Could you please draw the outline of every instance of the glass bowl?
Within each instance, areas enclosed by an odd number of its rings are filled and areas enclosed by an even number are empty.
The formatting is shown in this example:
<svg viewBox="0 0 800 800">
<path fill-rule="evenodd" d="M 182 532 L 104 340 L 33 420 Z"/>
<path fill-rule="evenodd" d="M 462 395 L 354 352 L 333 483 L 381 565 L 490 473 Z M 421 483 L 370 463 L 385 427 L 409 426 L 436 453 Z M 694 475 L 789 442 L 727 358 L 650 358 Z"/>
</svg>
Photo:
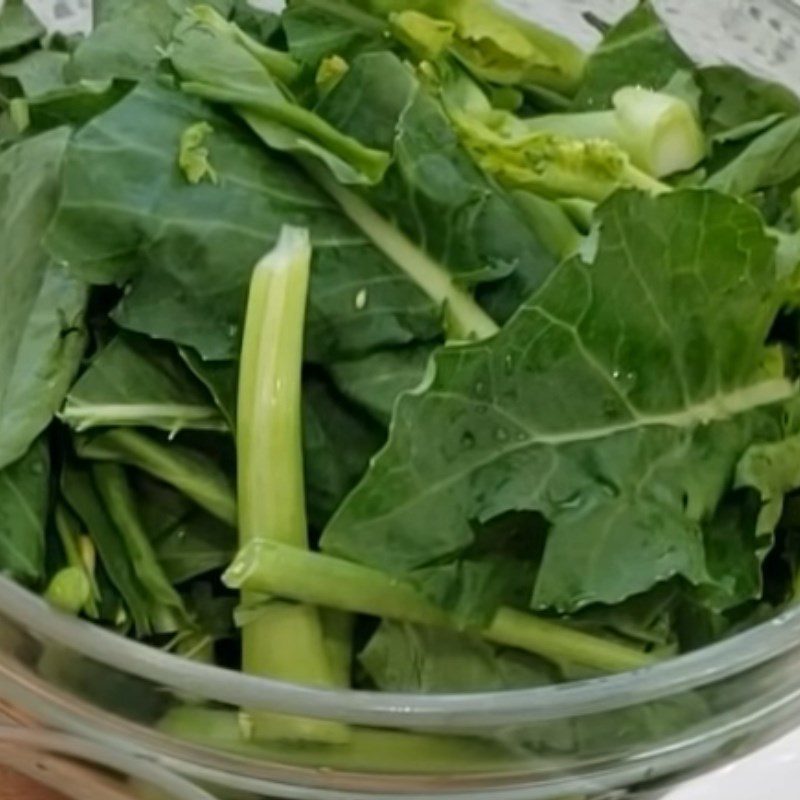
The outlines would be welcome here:
<svg viewBox="0 0 800 800">
<path fill-rule="evenodd" d="M 224 797 L 311 798 L 315 800 L 469 798 L 476 800 L 653 800 L 686 779 L 745 754 L 784 734 L 800 722 L 800 607 L 722 644 L 636 673 L 526 691 L 467 695 L 416 696 L 324 691 L 250 677 L 182 660 L 56 613 L 40 599 L 0 577 L 0 678 L 2 695 L 40 719 L 90 743 L 87 757 L 101 759 L 104 751 L 118 754 L 106 763 L 135 763 L 167 768 L 206 785 Z M 800 9 L 792 1 L 668 0 L 658 4 L 684 45 L 705 62 L 731 61 L 785 83 L 800 83 Z M 351 745 L 240 744 L 236 710 L 241 707 L 347 723 L 353 726 Z M 592 29 L 583 22 L 582 12 L 590 8 L 597 16 L 613 18 L 631 5 L 617 0 L 512 0 L 517 9 L 591 44 Z M 39 0 L 42 11 L 60 9 L 58 23 L 80 28 L 82 0 Z"/>
</svg>

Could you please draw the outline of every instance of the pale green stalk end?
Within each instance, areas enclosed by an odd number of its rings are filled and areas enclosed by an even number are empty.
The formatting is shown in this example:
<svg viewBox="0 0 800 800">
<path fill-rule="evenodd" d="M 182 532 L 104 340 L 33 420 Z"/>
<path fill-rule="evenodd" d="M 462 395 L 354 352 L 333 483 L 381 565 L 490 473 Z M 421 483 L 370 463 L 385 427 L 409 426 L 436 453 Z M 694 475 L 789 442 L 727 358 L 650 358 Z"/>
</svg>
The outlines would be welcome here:
<svg viewBox="0 0 800 800">
<path fill-rule="evenodd" d="M 705 137 L 694 112 L 686 101 L 670 95 L 639 88 L 629 87 L 619 90 L 614 97 L 617 122 L 621 132 L 621 143 L 630 154 L 635 165 L 655 178 L 660 178 L 690 170 L 699 164 L 707 155 Z"/>
</svg>

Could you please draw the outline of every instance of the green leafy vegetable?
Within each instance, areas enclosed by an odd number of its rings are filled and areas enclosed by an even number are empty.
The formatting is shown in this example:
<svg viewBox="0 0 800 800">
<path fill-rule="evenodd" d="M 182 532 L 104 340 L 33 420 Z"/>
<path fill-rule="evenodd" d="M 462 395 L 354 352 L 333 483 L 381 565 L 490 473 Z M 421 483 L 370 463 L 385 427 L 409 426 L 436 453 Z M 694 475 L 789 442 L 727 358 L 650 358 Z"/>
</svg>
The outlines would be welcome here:
<svg viewBox="0 0 800 800">
<path fill-rule="evenodd" d="M 594 602 L 617 603 L 677 574 L 698 585 L 710 582 L 702 544 L 702 524 L 718 505 L 734 466 L 750 443 L 782 438 L 781 405 L 796 394 L 780 356 L 764 346 L 781 301 L 775 285 L 775 246 L 752 209 L 713 193 L 682 192 L 650 200 L 632 193 L 618 195 L 599 210 L 600 242 L 591 265 L 577 257 L 563 265 L 491 344 L 440 351 L 428 390 L 399 400 L 390 441 L 364 481 L 334 517 L 322 542 L 326 551 L 392 572 L 412 572 L 440 559 L 456 559 L 474 540 L 473 522 L 489 520 L 511 509 L 541 512 L 552 524 L 532 599 L 532 604 L 571 612 Z M 418 447 L 420 441 L 439 441 L 439 447 Z M 708 292 L 717 299 L 711 309 L 705 299 Z"/>
<path fill-rule="evenodd" d="M 190 12 L 176 32 L 170 50 L 171 61 L 182 81 L 182 90 L 209 100 L 231 104 L 257 134 L 272 148 L 297 153 L 322 161 L 342 183 L 373 184 L 381 180 L 390 162 L 387 154 L 364 146 L 356 140 L 341 133 L 288 96 L 288 91 L 278 81 L 291 81 L 297 67 L 290 61 L 285 67 L 272 56 L 263 57 L 240 29 L 224 20 L 209 7 L 199 6 Z"/>
<path fill-rule="evenodd" d="M 472 635 L 423 626 L 386 621 L 381 625 L 358 658 L 378 688 L 383 691 L 412 693 L 467 692 L 527 688 L 553 683 L 555 671 L 544 663 L 514 651 L 502 651 Z"/>
<path fill-rule="evenodd" d="M 157 559 L 148 536 L 141 523 L 125 470 L 117 464 L 105 463 L 93 467 L 93 479 L 99 495 L 104 504 L 110 518 L 122 539 L 136 577 L 151 599 L 152 607 L 157 608 L 160 618 L 157 624 L 160 632 L 182 627 L 188 623 L 187 612 L 180 597 L 170 583 Z"/>
<path fill-rule="evenodd" d="M 386 34 L 388 26 L 385 20 L 356 8 L 349 0 L 293 0 L 282 15 L 282 23 L 286 36 L 289 50 L 295 58 L 316 68 L 332 52 L 346 59 L 365 51 L 385 49 L 387 42 Z"/>
<path fill-rule="evenodd" d="M 0 568 L 57 608 L 195 662 L 330 690 L 479 693 L 583 680 L 652 664 L 738 634 L 794 603 L 800 593 L 800 104 L 796 92 L 733 66 L 697 66 L 680 48 L 650 2 L 640 2 L 615 26 L 588 19 L 605 37 L 592 54 L 493 0 L 289 0 L 278 14 L 234 0 L 93 0 L 94 30 L 71 37 L 47 32 L 21 0 L 8 0 L 0 13 Z M 577 751 L 598 757 L 655 738 L 676 740 L 708 718 L 706 699 L 693 692 L 626 710 L 484 732 L 481 738 L 408 735 L 244 706 L 236 713 L 172 707 L 163 728 L 191 741 L 285 764 L 377 774 L 508 771 L 524 756 L 554 763 Z M 108 685 L 44 647 L 41 674 L 108 704 Z M 167 710 L 168 698 L 147 703 L 134 679 L 109 690 L 135 700 L 151 723 Z"/>
<path fill-rule="evenodd" d="M 101 599 L 101 593 L 96 574 L 96 551 L 91 540 L 80 527 L 80 523 L 74 515 L 62 502 L 57 504 L 54 516 L 54 522 L 64 554 L 67 567 L 73 570 L 77 569 L 83 572 L 90 589 L 89 595 L 83 604 L 85 612 L 90 618 L 95 619 L 99 618 L 100 611 L 98 603 Z M 78 581 L 72 577 L 67 580 L 79 585 Z"/>
<path fill-rule="evenodd" d="M 136 336 L 119 335 L 95 357 L 86 371 L 73 386 L 59 415 L 62 420 L 79 432 L 98 427 L 126 426 L 159 428 L 173 434 L 188 429 L 225 431 L 228 427 L 211 398 L 172 349 Z"/>
<path fill-rule="evenodd" d="M 207 513 L 197 510 L 191 512 L 173 527 L 160 535 L 153 543 L 158 562 L 171 583 L 176 585 L 183 584 L 193 579 L 221 569 L 229 564 L 235 550 L 236 537 L 234 529 Z"/>
<path fill-rule="evenodd" d="M 710 188 L 733 195 L 744 196 L 757 190 L 800 179 L 800 114 L 781 122 L 757 138 L 742 151 L 737 157 L 709 179 L 706 184 Z"/>
<path fill-rule="evenodd" d="M 16 61 L 0 65 L 0 76 L 6 79 L 12 79 L 19 84 L 22 94 L 28 97 L 36 97 L 63 88 L 65 84 L 64 68 L 69 59 L 69 55 L 63 52 L 47 50 L 36 50 L 27 54 Z"/>
<path fill-rule="evenodd" d="M 28 98 L 15 98 L 10 105 L 10 110 L 16 126 L 17 133 L 31 134 L 46 131 L 64 125 L 80 125 L 112 106 L 125 94 L 125 88 L 120 84 L 109 81 L 92 81 L 87 80 L 55 88 L 47 92 Z"/>
<path fill-rule="evenodd" d="M 99 0 L 95 4 L 95 29 L 77 47 L 67 68 L 67 75 L 71 80 L 86 79 L 120 79 L 128 81 L 137 81 L 152 73 L 162 58 L 164 50 L 182 11 L 192 4 L 191 0 L 169 0 Z"/>
<path fill-rule="evenodd" d="M 529 120 L 526 127 L 534 131 L 542 131 L 585 139 L 607 140 L 618 145 L 629 154 L 635 166 L 657 179 L 695 168 L 706 156 L 705 141 L 694 112 L 690 105 L 682 99 L 667 94 L 636 87 L 627 87 L 617 91 L 612 98 L 613 110 L 544 116 Z"/>
<path fill-rule="evenodd" d="M 80 519 L 93 543 L 111 582 L 120 594 L 137 634 L 144 637 L 156 632 L 162 632 L 162 625 L 169 631 L 174 630 L 174 619 L 169 615 L 165 617 L 139 581 L 131 559 L 123 540 L 102 501 L 94 481 L 91 470 L 81 465 L 67 464 L 61 473 L 61 488 L 64 500 Z"/>
<path fill-rule="evenodd" d="M 556 263 L 512 202 L 473 162 L 450 123 L 443 107 L 397 57 L 388 52 L 368 53 L 354 60 L 340 84 L 319 104 L 318 111 L 340 129 L 374 147 L 393 149 L 396 161 L 381 184 L 367 192 L 364 201 L 325 181 L 325 186 L 368 237 L 427 290 L 428 295 L 440 303 L 445 301 L 450 322 L 457 331 L 483 338 L 491 334 L 493 325 L 453 289 L 448 274 L 460 284 L 501 282 L 499 286 L 511 285 L 515 301 L 502 308 L 503 316 L 517 308 L 519 298 L 540 285 Z"/>
<path fill-rule="evenodd" d="M 350 392 L 351 379 L 336 380 L 339 393 L 331 386 L 331 382 L 317 370 L 308 369 L 305 376 L 302 395 L 304 463 L 307 510 L 311 525 L 318 529 L 323 527 L 346 496 L 366 471 L 369 460 L 385 441 L 385 432 L 371 419 L 365 419 L 345 398 L 349 397 L 358 404 L 363 398 L 356 387 Z M 236 427 L 235 423 L 238 388 L 238 364 L 234 362 L 203 362 L 185 353 L 197 375 L 208 387 L 232 430 Z M 381 389 L 384 401 L 391 407 L 396 396 L 389 385 Z M 358 382 L 354 375 L 351 383 Z"/>
<path fill-rule="evenodd" d="M 672 79 L 676 72 L 693 68 L 690 59 L 677 45 L 649 0 L 645 0 L 607 32 L 601 45 L 591 55 L 587 63 L 585 77 L 575 98 L 575 108 L 580 109 L 602 109 L 610 107 L 614 93 L 625 87 L 635 86 L 645 89 L 661 90 Z"/>
<path fill-rule="evenodd" d="M 303 433 L 306 503 L 310 523 L 318 530 L 322 529 L 342 502 L 366 472 L 371 458 L 385 442 L 385 432 L 381 427 L 359 413 L 353 406 L 342 399 L 322 376 L 306 376 L 303 387 Z M 387 395 L 393 390 L 386 388 Z"/>
<path fill-rule="evenodd" d="M 143 85 L 110 111 L 97 118 L 72 140 L 67 153 L 61 206 L 45 243 L 57 259 L 69 262 L 71 271 L 99 284 L 131 282 L 131 287 L 113 315 L 124 328 L 194 347 L 204 359 L 223 360 L 237 355 L 246 291 L 253 265 L 274 242 L 285 219 L 310 226 L 315 253 L 306 344 L 307 355 L 314 360 L 357 354 L 382 346 L 435 337 L 441 329 L 439 310 L 362 235 L 321 192 L 292 167 L 268 155 L 243 133 L 193 99 L 169 90 Z M 207 120 L 215 130 L 214 163 L 221 184 L 188 185 L 174 159 L 183 131 L 200 120 Z M 371 297 L 367 308 L 356 314 L 355 299 L 365 288 Z"/>
<path fill-rule="evenodd" d="M 716 66 L 699 69 L 697 76 L 703 92 L 703 114 L 708 133 L 717 139 L 723 134 L 730 138 L 732 131 L 742 131 L 747 126 L 769 126 L 770 122 L 800 113 L 800 98 L 787 87 L 766 81 L 739 68 L 731 66 Z M 754 132 L 758 132 L 758 128 L 750 128 Z"/>
<path fill-rule="evenodd" d="M 415 13 L 418 27 L 423 15 L 429 18 L 428 29 L 437 22 L 449 22 L 453 28 L 454 37 L 450 50 L 477 78 L 492 83 L 530 88 L 543 87 L 569 93 L 578 86 L 583 74 L 585 58 L 581 50 L 566 38 L 513 15 L 491 0 L 357 0 L 356 4 L 376 13 L 408 19 L 409 13 Z"/>
<path fill-rule="evenodd" d="M 45 531 L 49 509 L 49 493 L 50 463 L 49 454 L 45 441 L 37 440 L 20 460 L 0 470 L 0 570 L 26 583 L 35 584 L 41 581 L 44 575 Z"/>
<path fill-rule="evenodd" d="M 366 408 L 378 421 L 388 424 L 391 419 L 396 399 L 402 394 L 416 388 L 422 384 L 433 350 L 429 345 L 374 352 L 362 359 L 339 362 L 331 366 L 332 375 L 339 389 L 352 400 Z"/>
<path fill-rule="evenodd" d="M 76 373 L 85 347 L 84 313 L 87 300 L 87 290 L 83 283 L 67 274 L 62 265 L 53 261 L 42 249 L 41 237 L 55 210 L 58 195 L 61 161 L 68 138 L 68 130 L 61 129 L 20 143 L 0 154 L 0 249 L 0 324 L 3 334 L 0 338 L 0 469 L 16 461 L 27 452 L 35 438 L 49 425 Z"/>
<path fill-rule="evenodd" d="M 28 7 L 24 0 L 6 0 L 3 8 L 0 12 L 0 57 L 34 43 L 45 35 L 46 31 L 39 19 Z"/>
</svg>

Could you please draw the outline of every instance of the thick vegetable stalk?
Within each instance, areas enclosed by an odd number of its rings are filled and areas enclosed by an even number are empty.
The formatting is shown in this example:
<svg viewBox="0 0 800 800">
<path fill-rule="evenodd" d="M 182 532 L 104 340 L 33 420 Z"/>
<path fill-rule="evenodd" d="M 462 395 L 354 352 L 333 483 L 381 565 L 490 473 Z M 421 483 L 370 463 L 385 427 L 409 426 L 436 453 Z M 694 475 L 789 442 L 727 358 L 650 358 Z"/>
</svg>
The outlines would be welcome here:
<svg viewBox="0 0 800 800">
<path fill-rule="evenodd" d="M 253 541 L 242 550 L 223 578 L 228 587 L 267 593 L 321 606 L 408 622 L 444 627 L 458 627 L 452 617 L 429 601 L 410 585 L 365 566 L 274 542 Z M 654 662 L 653 657 L 639 650 L 581 632 L 566 626 L 509 608 L 501 608 L 488 626 L 480 632 L 483 637 L 495 643 L 528 651 L 558 663 L 569 663 L 609 672 L 619 672 L 644 667 Z"/>
<path fill-rule="evenodd" d="M 602 201 L 619 188 L 634 188 L 657 194 L 671 189 L 655 177 L 670 157 L 683 168 L 694 166 L 704 153 L 704 139 L 690 108 L 683 101 L 643 90 L 624 90 L 618 94 L 627 100 L 625 111 L 556 115 L 523 119 L 508 111 L 496 109 L 481 88 L 460 71 L 444 70 L 432 79 L 440 85 L 444 106 L 463 144 L 483 170 L 494 176 L 508 189 L 528 191 L 547 198 L 579 198 L 595 202 Z M 688 117 L 692 153 L 687 152 L 688 144 L 663 119 L 671 115 L 662 106 L 674 110 L 678 105 Z M 638 107 L 631 94 L 645 96 Z M 695 134 L 700 137 L 698 151 Z"/>
<path fill-rule="evenodd" d="M 605 140 L 615 143 L 627 153 L 636 167 L 654 178 L 661 178 L 692 169 L 706 157 L 705 138 L 696 115 L 687 102 L 674 96 L 637 87 L 628 87 L 618 91 L 613 98 L 614 109 L 606 111 L 550 115 L 529 118 L 523 123 L 528 132 L 544 132 L 585 140 Z"/>
<path fill-rule="evenodd" d="M 303 337 L 311 255 L 308 231 L 285 226 L 275 249 L 256 266 L 251 282 L 240 367 L 237 444 L 239 485 L 239 525 L 241 544 L 245 548 L 262 539 L 300 549 L 308 547 L 302 452 L 301 396 Z M 337 683 L 329 658 L 319 613 L 312 605 L 270 599 L 243 626 L 243 668 L 247 673 L 308 685 L 334 687 Z M 338 742 L 347 740 L 348 729 L 337 724 L 259 712 L 246 714 L 247 728 L 255 739 L 286 739 Z M 245 606 L 257 603 L 259 599 L 244 595 Z"/>
</svg>

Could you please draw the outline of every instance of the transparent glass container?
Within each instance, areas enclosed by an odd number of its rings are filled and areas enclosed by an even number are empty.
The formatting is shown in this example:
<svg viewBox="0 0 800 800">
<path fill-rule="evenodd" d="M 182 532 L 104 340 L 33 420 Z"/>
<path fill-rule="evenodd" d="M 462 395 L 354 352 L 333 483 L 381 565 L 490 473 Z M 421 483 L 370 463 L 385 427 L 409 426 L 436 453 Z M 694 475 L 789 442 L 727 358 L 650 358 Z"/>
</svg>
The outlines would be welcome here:
<svg viewBox="0 0 800 800">
<path fill-rule="evenodd" d="M 527 691 L 457 696 L 418 696 L 322 691 L 249 677 L 169 656 L 52 611 L 43 601 L 5 579 L 0 579 L 0 694 L 51 725 L 90 743 L 85 754 L 108 764 L 165 767 L 226 797 L 312 798 L 316 800 L 467 798 L 482 800 L 653 800 L 684 780 L 750 752 L 789 731 L 800 722 L 800 608 L 722 644 L 636 673 Z M 800 10 L 792 0 L 711 1 L 668 0 L 658 4 L 684 45 L 705 62 L 730 61 L 800 88 Z M 348 723 L 353 726 L 353 743 L 345 746 L 240 745 L 236 711 L 242 707 Z M 600 17 L 613 18 L 631 5 L 613 0 L 516 0 L 510 5 L 591 45 L 593 33 L 581 16 L 589 8 Z M 59 7 L 59 19 L 74 29 L 84 21 L 75 17 L 86 2 L 40 0 L 43 12 Z M 51 750 L 76 748 L 74 736 L 53 737 Z M 201 743 L 213 732 L 217 747 Z M 178 797 L 182 784 L 168 787 Z"/>
</svg>

